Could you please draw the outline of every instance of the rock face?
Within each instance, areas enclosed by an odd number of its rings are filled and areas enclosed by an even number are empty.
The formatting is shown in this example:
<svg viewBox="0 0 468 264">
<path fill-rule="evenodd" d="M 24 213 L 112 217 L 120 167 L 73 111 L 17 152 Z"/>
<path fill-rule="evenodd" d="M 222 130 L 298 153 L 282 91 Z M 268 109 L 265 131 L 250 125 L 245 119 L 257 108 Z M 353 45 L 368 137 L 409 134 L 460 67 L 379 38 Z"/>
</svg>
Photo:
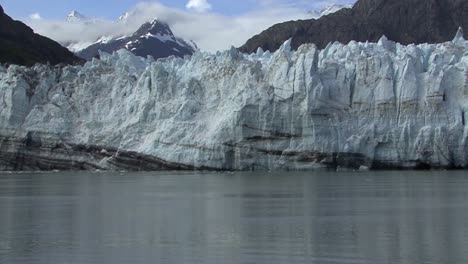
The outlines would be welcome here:
<svg viewBox="0 0 468 264">
<path fill-rule="evenodd" d="M 439 43 L 451 40 L 460 26 L 468 32 L 468 1 L 464 0 L 358 0 L 352 9 L 344 9 L 319 19 L 303 20 L 287 22 L 275 25 L 249 40 L 239 49 L 243 52 L 253 53 L 259 46 L 265 50 L 276 51 L 286 39 L 292 38 L 292 46 L 294 50 L 304 43 L 314 43 L 320 48 L 324 48 L 328 43 L 336 41 L 346 44 L 353 40 L 363 42 L 368 41 L 377 42 L 383 34 L 391 40 L 404 44 Z"/>
<path fill-rule="evenodd" d="M 170 58 L 156 61 L 135 56 L 125 49 L 111 55 L 101 54 L 101 60 L 94 59 L 83 66 L 52 68 L 45 66 L 0 68 L 0 170 L 37 169 L 129 169 L 136 170 L 185 169 L 254 170 L 285 169 L 309 169 L 325 167 L 378 168 L 468 168 L 468 42 L 459 36 L 454 41 L 441 44 L 400 45 L 383 38 L 377 43 L 332 44 L 320 51 L 313 45 L 304 45 L 292 53 L 290 40 L 286 42 L 273 54 L 261 50 L 251 55 L 239 54 L 236 49 L 212 54 L 198 52 L 186 59 Z"/>
<path fill-rule="evenodd" d="M 156 59 L 172 56 L 182 57 L 193 54 L 197 48 L 193 43 L 189 43 L 179 38 L 175 37 L 172 31 L 167 24 L 158 20 L 152 20 L 154 21 L 143 24 L 133 35 L 129 36 L 112 39 L 102 39 L 94 44 L 78 52 L 77 55 L 87 60 L 91 60 L 93 58 L 98 56 L 100 51 L 110 53 L 122 49 L 126 49 L 130 51 L 134 54 L 142 57 L 151 56 Z"/>
<path fill-rule="evenodd" d="M 24 65 L 32 65 L 36 63 L 46 63 L 57 64 L 61 63 L 68 64 L 74 64 L 81 63 L 82 60 L 55 41 L 34 33 L 32 29 L 20 22 L 12 19 L 4 13 L 3 9 L 0 5 L 0 62 L 4 63 Z"/>
</svg>

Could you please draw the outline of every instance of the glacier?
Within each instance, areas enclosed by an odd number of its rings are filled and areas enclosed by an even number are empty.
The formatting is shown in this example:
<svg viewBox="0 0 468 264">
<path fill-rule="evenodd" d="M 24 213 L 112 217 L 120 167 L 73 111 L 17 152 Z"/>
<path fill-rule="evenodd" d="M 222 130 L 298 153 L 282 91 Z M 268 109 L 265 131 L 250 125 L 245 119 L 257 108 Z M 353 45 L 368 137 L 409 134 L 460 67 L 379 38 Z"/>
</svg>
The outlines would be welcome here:
<svg viewBox="0 0 468 264">
<path fill-rule="evenodd" d="M 182 59 L 173 57 L 158 60 L 137 57 L 125 50 L 102 55 L 82 66 L 60 66 L 38 65 L 29 68 L 13 65 L 0 67 L 0 170 L 42 170 L 65 169 L 134 170 L 198 169 L 203 170 L 305 170 L 321 168 L 384 169 L 445 168 L 468 168 L 468 43 L 460 34 L 450 43 L 401 46 L 383 37 L 378 43 L 332 43 L 320 51 L 312 44 L 304 45 L 292 52 L 289 40 L 275 53 L 260 50 L 254 54 L 241 54 L 235 48 L 215 54 L 200 52 Z"/>
</svg>

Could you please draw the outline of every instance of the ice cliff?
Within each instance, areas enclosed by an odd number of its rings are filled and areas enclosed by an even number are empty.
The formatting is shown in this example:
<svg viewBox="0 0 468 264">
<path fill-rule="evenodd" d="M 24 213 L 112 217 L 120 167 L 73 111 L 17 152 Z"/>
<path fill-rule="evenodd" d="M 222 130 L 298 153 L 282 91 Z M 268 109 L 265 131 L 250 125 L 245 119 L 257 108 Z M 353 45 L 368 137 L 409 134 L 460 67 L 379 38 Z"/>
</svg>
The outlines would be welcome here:
<svg viewBox="0 0 468 264">
<path fill-rule="evenodd" d="M 17 66 L 0 67 L 0 170 L 51 169 L 124 169 L 147 170 L 170 169 L 223 169 L 234 170 L 309 169 L 322 167 L 421 168 L 468 168 L 468 42 L 463 39 L 463 34 L 450 42 L 441 44 L 403 45 L 391 42 L 384 37 L 377 43 L 330 44 L 324 50 L 317 50 L 314 45 L 303 45 L 293 53 L 288 40 L 276 53 L 259 51 L 255 54 L 243 54 L 234 49 L 214 54 L 198 52 L 191 57 L 154 60 L 137 57 L 124 50 L 111 54 L 101 54 L 101 60 L 94 59 L 83 66 L 54 67 L 39 65 L 29 68 Z"/>
</svg>

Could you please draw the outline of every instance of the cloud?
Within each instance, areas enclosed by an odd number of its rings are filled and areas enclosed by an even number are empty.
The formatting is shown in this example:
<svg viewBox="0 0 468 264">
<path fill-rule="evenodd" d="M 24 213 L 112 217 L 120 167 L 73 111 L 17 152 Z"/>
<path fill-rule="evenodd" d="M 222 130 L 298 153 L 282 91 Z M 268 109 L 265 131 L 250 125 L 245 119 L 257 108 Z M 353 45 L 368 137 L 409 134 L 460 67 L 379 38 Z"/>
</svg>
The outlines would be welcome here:
<svg viewBox="0 0 468 264">
<path fill-rule="evenodd" d="M 209 4 L 207 0 L 188 0 L 190 1 L 186 4 L 186 8 L 190 10 L 194 10 L 198 12 L 205 12 L 211 9 L 212 7 L 210 3 Z"/>
<path fill-rule="evenodd" d="M 103 36 L 119 36 L 132 34 L 145 22 L 157 18 L 169 24 L 175 35 L 188 40 L 193 40 L 202 50 L 209 51 L 225 50 L 233 46 L 238 47 L 245 43 L 248 39 L 275 24 L 286 21 L 311 18 L 311 14 L 308 9 L 303 6 L 291 5 L 289 1 L 277 0 L 260 0 L 271 4 L 267 5 L 257 4 L 251 11 L 240 15 L 227 16 L 211 12 L 200 13 L 187 10 L 168 7 L 158 2 L 141 2 L 127 12 L 132 15 L 124 23 L 105 20 L 98 20 L 92 25 L 81 23 L 67 23 L 62 20 L 34 19 L 29 18 L 25 22 L 29 25 L 38 33 L 51 38 L 65 45 L 73 43 L 92 43 Z"/>
<path fill-rule="evenodd" d="M 29 14 L 29 18 L 34 20 L 38 20 L 42 19 L 41 15 L 38 13 L 34 13 L 30 15 Z"/>
</svg>

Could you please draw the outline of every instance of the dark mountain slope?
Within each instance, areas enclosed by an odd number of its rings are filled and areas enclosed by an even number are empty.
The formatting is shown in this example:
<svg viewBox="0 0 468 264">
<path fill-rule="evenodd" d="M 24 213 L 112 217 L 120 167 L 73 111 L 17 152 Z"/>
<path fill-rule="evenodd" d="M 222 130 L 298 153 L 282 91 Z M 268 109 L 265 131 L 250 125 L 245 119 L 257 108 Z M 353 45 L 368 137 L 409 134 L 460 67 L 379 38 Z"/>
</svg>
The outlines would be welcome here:
<svg viewBox="0 0 468 264">
<path fill-rule="evenodd" d="M 14 20 L 4 13 L 3 9 L 0 5 L 0 63 L 6 63 L 30 66 L 36 63 L 45 63 L 58 64 L 62 63 L 67 64 L 74 64 L 82 62 L 82 60 L 55 41 L 34 33 L 33 30 L 21 22 Z"/>
<path fill-rule="evenodd" d="M 348 44 L 351 40 L 362 41 L 377 41 L 382 35 L 386 35 L 389 39 L 403 44 L 420 43 L 438 43 L 452 40 L 460 26 L 468 33 L 468 0 L 359 0 L 352 9 L 344 9 L 319 19 L 292 21 L 275 25 L 250 39 L 239 49 L 244 52 L 254 52 L 259 46 L 266 50 L 274 51 L 287 39 L 292 38 L 292 46 L 295 50 L 304 43 L 314 43 L 320 48 L 324 48 L 328 43 L 336 41 Z"/>
</svg>

